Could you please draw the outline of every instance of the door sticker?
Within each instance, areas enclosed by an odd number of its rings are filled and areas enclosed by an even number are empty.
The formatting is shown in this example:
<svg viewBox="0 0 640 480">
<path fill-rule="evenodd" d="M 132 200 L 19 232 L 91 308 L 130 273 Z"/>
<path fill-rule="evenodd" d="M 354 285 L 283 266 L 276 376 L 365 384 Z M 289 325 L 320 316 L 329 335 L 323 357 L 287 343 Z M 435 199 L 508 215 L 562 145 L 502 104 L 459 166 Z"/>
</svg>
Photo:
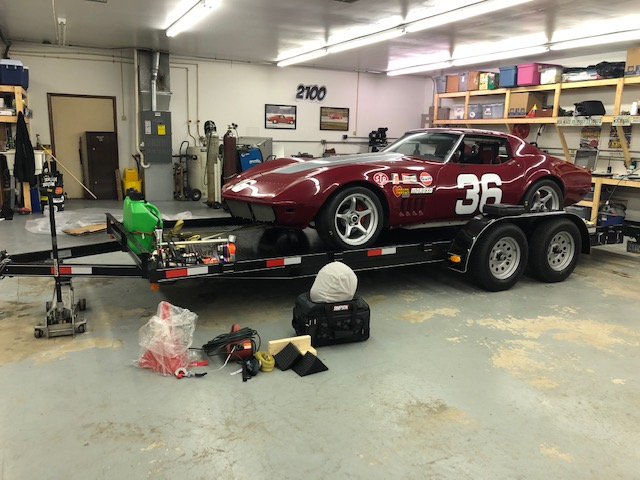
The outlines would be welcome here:
<svg viewBox="0 0 640 480">
<path fill-rule="evenodd" d="M 502 184 L 502 180 L 497 174 L 491 173 L 484 174 L 480 179 L 474 174 L 460 174 L 457 178 L 457 188 L 465 191 L 465 199 L 457 199 L 455 210 L 456 215 L 469 215 L 475 213 L 479 208 L 481 211 L 491 198 L 494 204 L 502 202 L 502 190 L 499 188 Z"/>
</svg>

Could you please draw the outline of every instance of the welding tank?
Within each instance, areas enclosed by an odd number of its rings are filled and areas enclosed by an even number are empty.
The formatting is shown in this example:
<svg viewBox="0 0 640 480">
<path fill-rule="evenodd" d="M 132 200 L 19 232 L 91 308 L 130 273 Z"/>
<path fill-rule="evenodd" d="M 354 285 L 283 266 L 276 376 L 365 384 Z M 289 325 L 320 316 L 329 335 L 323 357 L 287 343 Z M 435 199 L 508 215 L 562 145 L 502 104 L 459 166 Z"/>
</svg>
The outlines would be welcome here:
<svg viewBox="0 0 640 480">
<path fill-rule="evenodd" d="M 226 183 L 233 175 L 238 174 L 237 157 L 237 139 L 232 130 L 230 125 L 227 132 L 223 138 L 223 176 Z"/>
<path fill-rule="evenodd" d="M 211 206 L 219 208 L 221 201 L 221 175 L 219 157 L 219 138 L 215 124 L 212 120 L 205 122 L 205 132 L 207 141 L 206 154 L 207 199 L 207 203 Z"/>
<path fill-rule="evenodd" d="M 206 172 L 207 166 L 207 148 L 202 146 L 187 147 L 187 161 L 188 183 L 191 189 L 197 189 L 202 193 L 202 197 L 206 202 L 207 186 Z"/>
</svg>

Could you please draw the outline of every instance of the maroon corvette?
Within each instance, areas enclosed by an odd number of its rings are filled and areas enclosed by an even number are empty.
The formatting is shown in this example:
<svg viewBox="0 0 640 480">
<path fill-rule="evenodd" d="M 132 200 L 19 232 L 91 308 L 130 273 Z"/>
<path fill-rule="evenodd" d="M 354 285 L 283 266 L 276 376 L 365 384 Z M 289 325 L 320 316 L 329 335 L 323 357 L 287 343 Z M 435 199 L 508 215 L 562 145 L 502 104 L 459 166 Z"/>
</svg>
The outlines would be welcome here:
<svg viewBox="0 0 640 480">
<path fill-rule="evenodd" d="M 223 187 L 223 196 L 232 215 L 287 227 L 302 228 L 312 225 L 325 242 L 342 249 L 366 247 L 374 243 L 382 229 L 422 224 L 435 225 L 468 219 L 482 211 L 484 205 L 493 203 L 522 204 L 534 211 L 557 210 L 581 200 L 591 187 L 591 172 L 546 153 L 517 137 L 506 133 L 478 130 L 450 128 L 411 130 L 381 152 L 314 159 L 280 158 L 263 163 L 235 177 Z"/>
</svg>

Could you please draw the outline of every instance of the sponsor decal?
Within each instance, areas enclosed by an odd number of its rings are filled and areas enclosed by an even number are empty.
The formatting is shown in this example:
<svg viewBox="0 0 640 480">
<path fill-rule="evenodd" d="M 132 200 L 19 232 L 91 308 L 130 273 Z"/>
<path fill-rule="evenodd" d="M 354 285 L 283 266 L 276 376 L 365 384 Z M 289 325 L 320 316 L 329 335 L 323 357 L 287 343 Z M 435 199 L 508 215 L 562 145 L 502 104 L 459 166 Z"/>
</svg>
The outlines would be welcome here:
<svg viewBox="0 0 640 480">
<path fill-rule="evenodd" d="M 420 174 L 420 183 L 426 187 L 428 187 L 432 184 L 433 180 L 432 175 L 427 172 L 423 172 L 421 173 Z"/>
<path fill-rule="evenodd" d="M 349 310 L 349 306 L 348 304 L 346 305 L 336 305 L 332 308 L 334 312 L 339 311 L 347 311 Z"/>
<path fill-rule="evenodd" d="M 407 196 L 411 193 L 409 188 L 397 185 L 393 187 L 393 194 L 397 197 L 403 196 Z"/>
<path fill-rule="evenodd" d="M 433 193 L 433 188 L 431 187 L 422 187 L 418 188 L 411 188 L 410 191 L 411 194 L 429 194 Z"/>
<path fill-rule="evenodd" d="M 389 178 L 385 173 L 381 172 L 378 172 L 374 174 L 373 178 L 374 182 L 381 186 L 381 187 L 385 185 L 389 182 Z"/>
</svg>

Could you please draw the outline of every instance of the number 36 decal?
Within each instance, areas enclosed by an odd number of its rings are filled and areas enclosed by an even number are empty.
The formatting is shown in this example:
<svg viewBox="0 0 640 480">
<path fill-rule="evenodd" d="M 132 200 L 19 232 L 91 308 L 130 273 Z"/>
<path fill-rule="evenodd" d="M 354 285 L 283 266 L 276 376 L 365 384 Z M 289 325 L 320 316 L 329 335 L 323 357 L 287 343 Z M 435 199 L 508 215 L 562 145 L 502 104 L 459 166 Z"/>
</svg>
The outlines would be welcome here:
<svg viewBox="0 0 640 480">
<path fill-rule="evenodd" d="M 455 211 L 457 215 L 469 215 L 475 213 L 478 208 L 482 209 L 489 199 L 493 199 L 493 203 L 500 203 L 502 199 L 502 191 L 499 187 L 503 184 L 501 179 L 497 174 L 491 173 L 482 175 L 480 179 L 474 174 L 460 174 L 457 179 L 457 188 L 466 190 L 466 198 L 457 200 Z"/>
</svg>

